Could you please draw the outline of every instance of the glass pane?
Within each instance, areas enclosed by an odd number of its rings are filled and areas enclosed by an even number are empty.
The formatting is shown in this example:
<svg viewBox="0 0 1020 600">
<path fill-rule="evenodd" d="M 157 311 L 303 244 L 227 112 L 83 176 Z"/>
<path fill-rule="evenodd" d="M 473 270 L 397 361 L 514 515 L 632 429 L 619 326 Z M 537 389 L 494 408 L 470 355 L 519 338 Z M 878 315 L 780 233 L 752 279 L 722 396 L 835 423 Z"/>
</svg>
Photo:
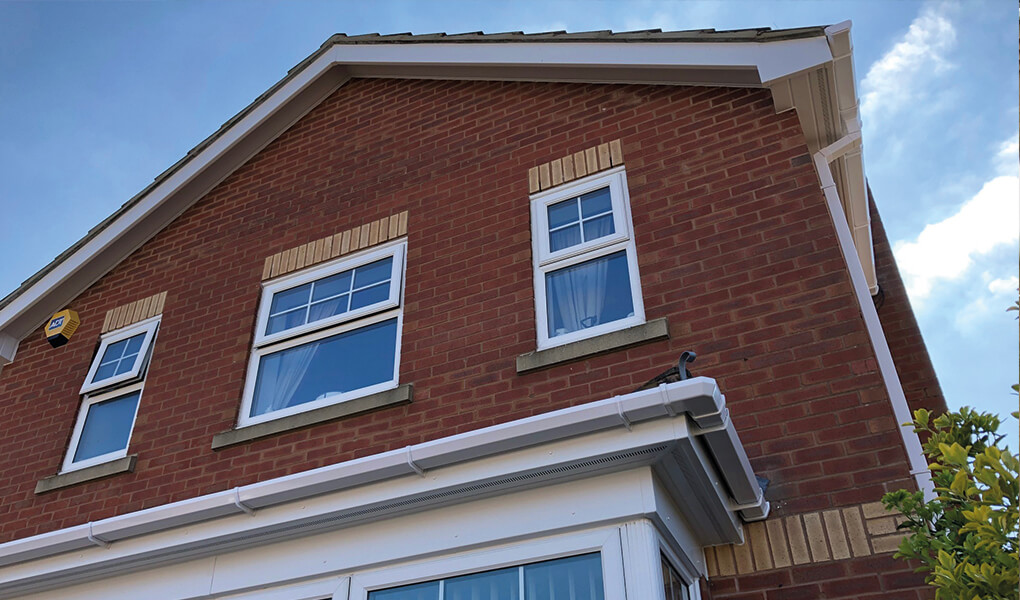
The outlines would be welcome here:
<svg viewBox="0 0 1020 600">
<path fill-rule="evenodd" d="M 129 355 L 136 354 L 140 351 L 146 333 L 142 333 L 128 338 L 126 349 L 124 353 L 125 356 Z"/>
<path fill-rule="evenodd" d="M 390 287 L 388 283 L 384 283 L 367 288 L 356 292 L 352 295 L 351 308 L 352 310 L 380 302 L 385 301 L 389 298 Z"/>
<path fill-rule="evenodd" d="M 350 291 L 352 279 L 352 271 L 346 271 L 314 282 L 314 289 L 312 295 L 312 302 L 344 293 Z"/>
<path fill-rule="evenodd" d="M 360 288 L 368 286 L 372 284 L 388 280 L 392 272 L 392 257 L 381 260 L 359 267 L 355 271 L 355 288 Z"/>
<path fill-rule="evenodd" d="M 549 273 L 546 278 L 548 333 L 550 338 L 626 318 L 634 314 L 626 252 L 622 251 Z"/>
<path fill-rule="evenodd" d="M 274 316 L 269 318 L 267 326 L 266 334 L 272 334 L 281 331 L 299 326 L 305 324 L 306 308 L 302 308 Z"/>
<path fill-rule="evenodd" d="M 611 196 L 609 187 L 585 194 L 580 197 L 582 218 L 586 218 L 603 213 L 610 212 L 612 208 Z"/>
<path fill-rule="evenodd" d="M 270 310 L 270 314 L 274 315 L 307 304 L 309 300 L 309 294 L 312 287 L 310 283 L 298 287 L 282 291 L 274 294 Z"/>
<path fill-rule="evenodd" d="M 123 358 L 118 364 L 115 374 L 119 375 L 131 371 L 134 366 L 137 359 L 137 354 L 129 357 Z"/>
<path fill-rule="evenodd" d="M 583 222 L 584 232 L 584 237 L 585 241 L 589 241 L 615 233 L 615 229 L 612 214 L 588 220 Z"/>
<path fill-rule="evenodd" d="M 600 554 L 596 553 L 528 565 L 524 567 L 525 591 L 525 600 L 604 600 L 604 592 Z"/>
<path fill-rule="evenodd" d="M 665 596 L 666 600 L 688 600 L 688 589 L 674 568 L 666 561 L 665 557 L 661 557 L 661 562 L 663 577 L 663 581 Z"/>
<path fill-rule="evenodd" d="M 343 295 L 310 305 L 309 316 L 308 321 L 311 322 L 319 320 L 343 313 L 348 311 L 349 294 Z"/>
<path fill-rule="evenodd" d="M 140 391 L 128 395 L 94 404 L 89 407 L 75 453 L 73 463 L 116 451 L 126 449 L 138 403 Z"/>
<path fill-rule="evenodd" d="M 410 585 L 384 590 L 371 591 L 368 595 L 368 600 L 439 600 L 439 591 L 440 585 L 438 581 Z"/>
<path fill-rule="evenodd" d="M 568 227 L 550 232 L 550 251 L 553 252 L 578 244 L 582 242 L 580 229 L 580 225 L 573 225 Z"/>
<path fill-rule="evenodd" d="M 263 356 L 260 361 L 250 416 L 255 416 L 393 380 L 397 323 L 395 318 Z"/>
<path fill-rule="evenodd" d="M 114 362 L 120 359 L 124 354 L 124 352 L 130 340 L 121 340 L 119 341 L 108 345 L 100 364 L 106 364 Z"/>
<path fill-rule="evenodd" d="M 576 197 L 571 199 L 550 205 L 547 210 L 548 212 L 549 228 L 553 229 L 570 223 L 577 222 L 580 218 L 578 214 L 577 201 Z"/>
<path fill-rule="evenodd" d="M 517 567 L 451 578 L 445 581 L 443 600 L 519 600 L 519 571 Z"/>
<path fill-rule="evenodd" d="M 117 361 L 112 362 L 101 365 L 97 370 L 93 378 L 92 382 L 98 382 L 111 377 L 115 375 L 117 366 L 121 363 Z"/>
</svg>

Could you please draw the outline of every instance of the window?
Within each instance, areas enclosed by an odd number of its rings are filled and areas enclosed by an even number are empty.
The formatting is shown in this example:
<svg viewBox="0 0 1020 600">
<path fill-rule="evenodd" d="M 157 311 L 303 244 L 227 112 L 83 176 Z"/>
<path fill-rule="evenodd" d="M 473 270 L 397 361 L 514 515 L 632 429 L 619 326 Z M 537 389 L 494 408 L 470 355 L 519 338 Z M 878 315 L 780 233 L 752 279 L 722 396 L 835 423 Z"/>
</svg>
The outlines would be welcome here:
<svg viewBox="0 0 1020 600">
<path fill-rule="evenodd" d="M 376 249 L 342 261 L 331 263 L 271 282 L 264 287 L 252 354 L 238 426 L 250 425 L 397 387 L 398 368 L 404 243 Z"/>
<path fill-rule="evenodd" d="M 604 586 L 602 576 L 602 561 L 599 552 L 478 573 L 465 575 L 370 592 L 367 600 L 604 600 Z"/>
<path fill-rule="evenodd" d="M 686 584 L 677 571 L 663 555 L 661 558 L 661 566 L 663 577 L 663 581 L 664 595 L 666 600 L 689 600 L 689 593 L 690 585 Z"/>
<path fill-rule="evenodd" d="M 106 334 L 101 338 L 99 347 L 81 390 L 84 395 L 62 470 L 67 472 L 122 458 L 126 455 L 142 392 L 142 384 L 161 317 L 157 316 Z"/>
<path fill-rule="evenodd" d="M 535 272 L 536 308 L 539 350 L 644 323 L 644 316 L 625 174 L 621 167 L 531 196 Z"/>
<path fill-rule="evenodd" d="M 149 357 L 149 353 L 159 322 L 158 316 L 109 333 L 102 337 L 99 348 L 80 391 L 86 393 L 131 381 L 141 379 Z"/>
</svg>

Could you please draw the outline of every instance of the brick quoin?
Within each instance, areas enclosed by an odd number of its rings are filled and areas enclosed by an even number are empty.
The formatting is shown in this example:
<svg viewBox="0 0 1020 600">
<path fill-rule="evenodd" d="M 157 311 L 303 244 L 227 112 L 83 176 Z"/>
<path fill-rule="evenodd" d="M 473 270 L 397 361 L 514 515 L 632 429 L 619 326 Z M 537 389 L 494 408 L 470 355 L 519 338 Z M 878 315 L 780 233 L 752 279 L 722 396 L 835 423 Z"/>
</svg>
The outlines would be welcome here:
<svg viewBox="0 0 1020 600">
<path fill-rule="evenodd" d="M 17 358 L 0 376 L 3 423 L 0 474 L 0 542 L 35 535 L 633 391 L 672 365 L 683 350 L 698 351 L 695 373 L 717 379 L 756 472 L 772 481 L 768 493 L 776 516 L 874 501 L 885 491 L 914 486 L 888 399 L 795 113 L 776 114 L 768 90 L 693 87 L 355 79 L 344 85 L 70 304 L 83 321 L 71 344 L 51 349 L 40 333 L 23 340 Z M 212 436 L 235 425 L 251 346 L 265 256 L 405 210 L 410 211 L 400 382 L 414 384 L 414 402 L 212 451 Z M 668 318 L 671 338 L 518 376 L 514 358 L 536 347 L 527 169 L 616 138 L 622 140 L 647 319 Z M 36 496 L 35 482 L 59 470 L 80 404 L 78 390 L 94 355 L 105 311 L 163 290 L 168 295 L 129 450 L 138 456 L 136 471 Z M 824 583 L 778 587 L 788 574 L 713 580 L 712 597 L 840 597 L 840 581 L 860 578 L 847 570 Z M 893 278 L 881 314 L 894 328 L 893 352 L 908 357 L 924 352 L 888 256 L 879 248 L 880 277 Z M 911 401 L 921 406 L 938 398 L 934 376 L 908 380 Z M 871 575 L 852 592 L 865 595 L 893 584 Z"/>
</svg>

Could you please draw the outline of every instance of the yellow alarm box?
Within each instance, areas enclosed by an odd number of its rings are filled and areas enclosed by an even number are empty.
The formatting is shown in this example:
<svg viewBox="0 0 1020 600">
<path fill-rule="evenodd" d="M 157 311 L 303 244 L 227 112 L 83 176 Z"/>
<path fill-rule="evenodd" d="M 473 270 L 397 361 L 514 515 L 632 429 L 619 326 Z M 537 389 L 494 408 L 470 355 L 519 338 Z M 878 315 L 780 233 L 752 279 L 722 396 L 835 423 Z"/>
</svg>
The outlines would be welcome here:
<svg viewBox="0 0 1020 600">
<path fill-rule="evenodd" d="M 45 334 L 48 341 L 54 348 L 59 347 L 67 343 L 80 324 L 78 314 L 74 311 L 69 309 L 65 309 L 54 314 L 48 322 L 45 329 Z"/>
</svg>

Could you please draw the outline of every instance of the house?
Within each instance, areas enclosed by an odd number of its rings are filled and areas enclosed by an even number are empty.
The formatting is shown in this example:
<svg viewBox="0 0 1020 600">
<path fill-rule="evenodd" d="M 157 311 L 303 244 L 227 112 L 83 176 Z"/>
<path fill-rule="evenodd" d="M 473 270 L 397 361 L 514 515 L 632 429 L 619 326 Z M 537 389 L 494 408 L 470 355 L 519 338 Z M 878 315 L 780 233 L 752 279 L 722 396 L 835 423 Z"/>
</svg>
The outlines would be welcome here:
<svg viewBox="0 0 1020 600">
<path fill-rule="evenodd" d="M 5 433 L 0 440 L 0 598 L 390 600 L 437 598 L 609 599 L 926 597 L 922 580 L 894 558 L 896 518 L 876 504 L 885 490 L 930 488 L 916 435 L 900 425 L 916 407 L 945 407 L 866 183 L 849 23 L 801 29 L 673 32 L 335 36 L 130 201 L 0 303 L 0 395 Z M 77 325 L 56 348 L 44 330 Z"/>
</svg>

